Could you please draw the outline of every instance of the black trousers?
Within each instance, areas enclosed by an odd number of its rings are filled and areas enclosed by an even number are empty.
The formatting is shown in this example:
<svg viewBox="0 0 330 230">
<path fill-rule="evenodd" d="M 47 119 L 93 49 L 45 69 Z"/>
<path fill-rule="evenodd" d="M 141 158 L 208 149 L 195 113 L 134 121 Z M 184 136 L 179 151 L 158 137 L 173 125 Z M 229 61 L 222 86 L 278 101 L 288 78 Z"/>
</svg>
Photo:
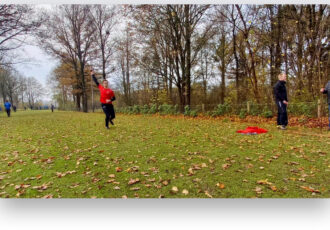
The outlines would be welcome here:
<svg viewBox="0 0 330 230">
<path fill-rule="evenodd" d="M 7 115 L 9 118 L 10 116 L 11 109 L 10 111 L 10 109 L 6 109 Z"/>
<path fill-rule="evenodd" d="M 278 109 L 277 125 L 282 125 L 287 126 L 288 124 L 287 107 L 287 105 L 280 101 L 276 101 L 276 102 Z"/>
<path fill-rule="evenodd" d="M 102 104 L 102 108 L 106 116 L 105 120 L 105 124 L 107 128 L 109 125 L 109 121 L 114 119 L 115 117 L 115 113 L 114 108 L 112 104 Z"/>
</svg>

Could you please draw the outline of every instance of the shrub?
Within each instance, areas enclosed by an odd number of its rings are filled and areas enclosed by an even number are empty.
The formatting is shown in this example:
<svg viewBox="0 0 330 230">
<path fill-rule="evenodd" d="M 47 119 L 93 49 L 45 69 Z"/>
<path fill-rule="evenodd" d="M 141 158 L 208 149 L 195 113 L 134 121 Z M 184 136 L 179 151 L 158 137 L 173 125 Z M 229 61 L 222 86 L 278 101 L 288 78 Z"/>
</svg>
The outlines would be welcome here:
<svg viewBox="0 0 330 230">
<path fill-rule="evenodd" d="M 245 109 L 241 109 L 239 114 L 239 118 L 242 119 L 244 119 L 247 115 L 247 110 Z"/>
<path fill-rule="evenodd" d="M 188 105 L 184 107 L 184 116 L 198 117 L 197 116 L 197 111 L 195 110 L 191 110 L 189 106 Z"/>
<path fill-rule="evenodd" d="M 250 106 L 250 110 L 249 114 L 253 116 L 256 116 L 262 114 L 262 106 L 255 104 L 251 103 Z"/>
<path fill-rule="evenodd" d="M 159 112 L 161 115 L 172 114 L 172 115 L 177 113 L 177 106 L 176 106 L 165 104 L 161 105 L 159 107 Z"/>
<path fill-rule="evenodd" d="M 157 105 L 155 104 L 151 104 L 149 111 L 149 114 L 153 114 L 157 113 Z"/>
<path fill-rule="evenodd" d="M 218 116 L 223 115 L 227 113 L 229 113 L 230 107 L 231 106 L 227 103 L 223 103 L 225 104 L 221 104 L 217 105 L 217 106 L 214 110 L 212 115 L 214 116 Z"/>
<path fill-rule="evenodd" d="M 313 117 L 311 116 L 316 115 L 317 107 L 317 103 L 311 103 L 299 102 L 297 103 L 293 103 L 289 104 L 288 109 L 288 113 L 290 113 L 296 115 L 304 115 L 308 117 Z"/>
<path fill-rule="evenodd" d="M 149 110 L 149 106 L 147 105 L 143 105 L 145 106 L 142 106 L 140 110 L 142 114 L 148 114 Z"/>
<path fill-rule="evenodd" d="M 273 115 L 272 111 L 268 110 L 264 110 L 262 114 L 263 117 L 268 118 L 272 118 L 273 116 Z"/>
<path fill-rule="evenodd" d="M 140 106 L 138 105 L 134 105 L 132 108 L 132 113 L 135 114 L 139 114 L 140 112 Z"/>
</svg>

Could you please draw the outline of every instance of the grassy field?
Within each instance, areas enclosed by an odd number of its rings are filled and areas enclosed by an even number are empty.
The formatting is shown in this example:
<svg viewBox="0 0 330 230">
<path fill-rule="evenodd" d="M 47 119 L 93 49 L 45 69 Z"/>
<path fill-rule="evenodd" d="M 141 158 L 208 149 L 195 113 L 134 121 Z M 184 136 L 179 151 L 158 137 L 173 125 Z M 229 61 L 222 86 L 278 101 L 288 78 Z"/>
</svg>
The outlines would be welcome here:
<svg viewBox="0 0 330 230">
<path fill-rule="evenodd" d="M 277 130 L 273 124 L 257 125 L 270 131 L 266 134 L 245 136 L 234 132 L 255 124 L 231 122 L 227 119 L 211 119 L 133 115 L 117 115 L 114 126 L 109 130 L 104 129 L 104 115 L 100 113 L 33 111 L 22 112 L 20 111 L 7 118 L 4 113 L 0 113 L 0 197 L 19 198 L 120 198 L 124 197 L 157 198 L 250 198 L 254 197 L 267 198 L 285 198 L 330 197 L 330 164 L 329 160 L 330 146 L 330 134 L 321 130 L 299 127 L 291 127 L 285 131 Z"/>
</svg>

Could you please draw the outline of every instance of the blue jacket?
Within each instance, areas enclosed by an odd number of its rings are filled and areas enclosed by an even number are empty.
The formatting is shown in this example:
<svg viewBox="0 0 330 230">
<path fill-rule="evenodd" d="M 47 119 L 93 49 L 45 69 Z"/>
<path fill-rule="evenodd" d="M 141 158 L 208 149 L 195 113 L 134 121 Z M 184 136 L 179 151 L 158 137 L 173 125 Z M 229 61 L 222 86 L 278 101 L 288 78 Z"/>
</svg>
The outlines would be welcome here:
<svg viewBox="0 0 330 230">
<path fill-rule="evenodd" d="M 328 104 L 330 104 L 330 81 L 328 81 L 328 82 L 323 93 L 326 94 L 327 94 L 327 99 L 328 97 L 327 101 L 328 99 Z"/>
<path fill-rule="evenodd" d="M 10 102 L 6 102 L 4 105 L 6 110 L 9 110 L 11 107 L 11 103 Z"/>
</svg>

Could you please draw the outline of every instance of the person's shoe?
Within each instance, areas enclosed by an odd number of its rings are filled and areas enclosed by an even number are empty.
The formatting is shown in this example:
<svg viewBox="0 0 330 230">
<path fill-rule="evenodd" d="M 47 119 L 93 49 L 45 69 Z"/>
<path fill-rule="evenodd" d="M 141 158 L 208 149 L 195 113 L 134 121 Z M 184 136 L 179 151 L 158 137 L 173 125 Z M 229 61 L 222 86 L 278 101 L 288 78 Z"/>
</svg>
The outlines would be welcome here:
<svg viewBox="0 0 330 230">
<path fill-rule="evenodd" d="M 110 129 L 107 125 L 106 128 L 106 129 Z"/>
<path fill-rule="evenodd" d="M 281 125 L 279 125 L 275 126 L 279 129 L 281 128 Z"/>
<path fill-rule="evenodd" d="M 282 130 L 286 130 L 287 129 L 286 126 L 282 125 L 283 126 L 280 126 L 281 131 Z"/>
<path fill-rule="evenodd" d="M 110 121 L 111 125 L 114 125 L 113 121 L 111 119 Z"/>
</svg>

